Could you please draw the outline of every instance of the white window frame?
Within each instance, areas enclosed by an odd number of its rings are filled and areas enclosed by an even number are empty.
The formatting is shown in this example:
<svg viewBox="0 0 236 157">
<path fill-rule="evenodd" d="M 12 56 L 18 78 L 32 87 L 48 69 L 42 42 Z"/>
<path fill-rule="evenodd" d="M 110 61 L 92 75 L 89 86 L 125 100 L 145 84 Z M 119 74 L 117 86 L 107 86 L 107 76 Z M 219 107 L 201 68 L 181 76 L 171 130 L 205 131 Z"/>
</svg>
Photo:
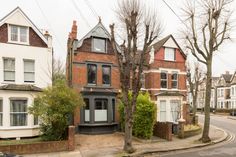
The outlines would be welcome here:
<svg viewBox="0 0 236 157">
<path fill-rule="evenodd" d="M 0 98 L 0 103 L 1 101 L 0 106 L 0 126 L 3 126 L 3 99 Z"/>
<path fill-rule="evenodd" d="M 171 88 L 174 89 L 178 89 L 178 72 L 172 72 L 171 77 Z M 177 80 L 173 80 L 172 77 L 173 74 L 176 74 L 177 76 Z M 177 83 L 176 88 L 173 88 L 172 83 L 175 82 Z"/>
<path fill-rule="evenodd" d="M 13 43 L 24 44 L 29 45 L 29 27 L 25 26 L 16 25 L 8 24 L 8 42 Z M 11 40 L 11 26 L 16 26 L 17 28 L 17 41 L 15 41 Z M 20 32 L 20 28 L 22 27 L 26 28 L 26 41 L 24 42 L 20 41 L 20 34 L 21 36 Z"/>
<path fill-rule="evenodd" d="M 24 82 L 27 83 L 35 83 L 35 60 L 27 59 L 23 59 L 24 66 L 23 64 L 24 68 L 23 66 L 24 70 Z M 34 67 L 33 71 L 25 71 L 25 62 L 33 62 Z M 33 80 L 29 81 L 30 80 L 26 80 L 25 74 L 33 74 Z"/>
<path fill-rule="evenodd" d="M 164 54 L 164 60 L 169 61 L 175 61 L 176 60 L 175 57 L 176 59 L 175 54 L 175 48 L 165 47 Z"/>
<path fill-rule="evenodd" d="M 167 118 L 166 117 L 167 111 L 166 113 L 167 105 L 167 101 L 165 100 L 161 100 L 159 101 L 160 103 L 160 120 L 158 121 L 162 122 L 166 122 Z M 163 105 L 166 107 L 162 108 L 162 102 L 166 104 Z M 162 114 L 166 115 L 163 117 L 166 119 L 162 119 Z M 165 108 L 165 109 L 164 110 L 164 108 Z"/>
<path fill-rule="evenodd" d="M 15 82 L 16 78 L 15 73 L 16 73 L 15 68 L 16 70 L 16 62 L 15 58 L 13 58 L 3 57 L 3 81 L 6 82 Z M 5 60 L 9 60 L 7 59 L 14 60 L 14 69 L 5 69 L 5 63 L 4 65 Z M 5 72 L 10 72 L 14 73 L 14 80 L 6 80 L 5 77 Z"/>
<path fill-rule="evenodd" d="M 93 37 L 92 40 L 92 51 L 94 52 L 103 53 L 107 53 L 107 39 L 105 38 Z M 104 49 L 106 50 L 102 51 L 99 51 L 95 50 L 95 47 L 94 40 L 103 40 L 105 43 L 104 47 L 105 45 Z"/>
<path fill-rule="evenodd" d="M 168 72 L 166 71 L 161 71 L 160 76 L 160 81 L 161 79 L 160 84 L 160 88 L 163 89 L 168 89 Z M 163 88 L 161 82 L 162 81 L 166 81 L 166 85 L 167 83 L 166 88 Z M 162 79 L 161 77 L 161 73 L 165 73 L 166 75 L 166 79 Z"/>
<path fill-rule="evenodd" d="M 24 127 L 28 125 L 28 108 L 27 110 L 28 106 L 28 100 L 27 99 L 17 98 L 12 98 L 14 99 L 10 99 L 10 124 L 11 127 Z M 13 112 L 11 108 L 11 105 L 12 101 L 26 101 L 26 111 L 24 112 Z M 14 123 L 12 125 L 11 121 L 13 121 L 11 118 L 12 118 L 11 114 L 12 115 L 16 114 L 14 115 L 21 114 L 25 114 L 26 118 L 24 119 L 26 120 L 25 125 L 13 125 Z"/>
</svg>

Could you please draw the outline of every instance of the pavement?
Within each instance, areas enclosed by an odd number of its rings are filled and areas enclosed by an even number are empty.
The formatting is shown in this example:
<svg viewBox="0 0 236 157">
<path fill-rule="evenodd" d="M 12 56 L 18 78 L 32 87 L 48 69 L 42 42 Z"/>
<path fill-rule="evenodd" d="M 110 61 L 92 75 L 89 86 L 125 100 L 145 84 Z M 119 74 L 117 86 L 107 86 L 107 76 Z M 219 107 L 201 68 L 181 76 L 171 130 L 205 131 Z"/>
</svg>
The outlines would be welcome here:
<svg viewBox="0 0 236 157">
<path fill-rule="evenodd" d="M 113 133 L 115 134 L 97 135 L 86 135 L 76 134 L 76 150 L 71 152 L 59 152 L 47 154 L 40 154 L 24 155 L 24 157 L 114 157 L 127 156 L 122 150 L 123 146 L 123 133 Z M 151 140 L 140 140 L 136 138 L 133 138 L 133 145 L 137 151 L 135 153 L 129 156 L 142 156 L 145 154 L 151 153 L 164 152 L 178 150 L 182 150 L 189 149 L 197 147 L 202 147 L 210 145 L 224 141 L 228 135 L 225 131 L 217 127 L 211 126 L 210 129 L 210 137 L 213 141 L 210 143 L 201 143 L 197 140 L 202 136 L 198 135 L 184 139 L 180 139 L 174 136 L 172 141 L 167 141 L 159 138 L 155 138 Z"/>
<path fill-rule="evenodd" d="M 236 116 L 228 116 L 227 118 L 229 119 L 236 120 Z"/>
</svg>

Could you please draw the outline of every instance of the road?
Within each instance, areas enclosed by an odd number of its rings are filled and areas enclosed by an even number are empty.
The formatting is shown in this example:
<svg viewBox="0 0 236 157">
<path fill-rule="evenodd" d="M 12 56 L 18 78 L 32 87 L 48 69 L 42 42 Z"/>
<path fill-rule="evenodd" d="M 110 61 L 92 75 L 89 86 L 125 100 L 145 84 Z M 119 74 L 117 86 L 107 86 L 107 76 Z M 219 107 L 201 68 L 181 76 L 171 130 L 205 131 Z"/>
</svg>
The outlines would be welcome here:
<svg viewBox="0 0 236 157">
<path fill-rule="evenodd" d="M 211 116 L 211 124 L 215 126 L 223 129 L 227 132 L 230 133 L 231 137 L 224 142 L 219 144 L 214 145 L 205 147 L 182 151 L 176 151 L 160 154 L 154 154 L 150 156 L 157 157 L 236 157 L 236 141 L 234 137 L 235 137 L 236 131 L 236 120 L 229 119 L 225 116 Z M 204 117 L 201 115 L 199 115 L 199 121 L 202 122 Z"/>
</svg>

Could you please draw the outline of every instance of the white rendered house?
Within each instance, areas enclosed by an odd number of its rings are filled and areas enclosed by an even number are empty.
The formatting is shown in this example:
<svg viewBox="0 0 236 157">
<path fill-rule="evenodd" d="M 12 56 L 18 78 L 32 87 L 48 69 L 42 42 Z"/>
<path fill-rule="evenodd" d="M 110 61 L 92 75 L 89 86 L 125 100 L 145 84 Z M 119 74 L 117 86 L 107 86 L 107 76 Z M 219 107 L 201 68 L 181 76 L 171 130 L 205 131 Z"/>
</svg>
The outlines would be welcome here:
<svg viewBox="0 0 236 157">
<path fill-rule="evenodd" d="M 38 118 L 28 114 L 28 108 L 32 103 L 36 94 L 42 91 L 42 89 L 52 85 L 51 77 L 52 65 L 52 55 L 51 36 L 47 34 L 45 35 L 39 30 L 19 7 L 17 7 L 0 21 L 0 138 L 17 138 L 35 136 L 39 134 Z"/>
</svg>

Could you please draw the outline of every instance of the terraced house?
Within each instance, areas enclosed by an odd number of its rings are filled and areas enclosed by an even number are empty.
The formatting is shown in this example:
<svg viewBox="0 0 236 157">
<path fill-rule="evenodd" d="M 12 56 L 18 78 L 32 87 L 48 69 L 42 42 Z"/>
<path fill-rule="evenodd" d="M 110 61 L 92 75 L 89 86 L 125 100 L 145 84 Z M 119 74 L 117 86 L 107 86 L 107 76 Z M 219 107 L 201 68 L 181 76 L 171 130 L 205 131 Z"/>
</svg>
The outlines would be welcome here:
<svg viewBox="0 0 236 157">
<path fill-rule="evenodd" d="M 0 138 L 17 138 L 34 136 L 39 135 L 38 122 L 38 118 L 28 114 L 28 108 L 33 102 L 35 94 L 43 90 L 42 89 L 51 85 L 52 53 L 51 36 L 48 34 L 43 35 L 41 31 L 37 28 L 23 11 L 18 7 L 0 20 Z"/>
<path fill-rule="evenodd" d="M 96 26 L 87 33 L 84 37 L 79 40 L 77 38 L 77 26 L 75 20 L 73 23 L 72 29 L 68 39 L 67 69 L 67 79 L 70 85 L 79 92 L 83 95 L 84 100 L 86 104 L 83 108 L 79 109 L 74 112 L 74 124 L 76 127 L 78 132 L 83 133 L 90 134 L 107 133 L 115 131 L 117 129 L 119 118 L 117 111 L 117 95 L 120 91 L 120 82 L 119 77 L 120 77 L 118 65 L 117 61 L 116 56 L 112 48 L 110 40 L 110 35 L 100 20 Z"/>
</svg>

